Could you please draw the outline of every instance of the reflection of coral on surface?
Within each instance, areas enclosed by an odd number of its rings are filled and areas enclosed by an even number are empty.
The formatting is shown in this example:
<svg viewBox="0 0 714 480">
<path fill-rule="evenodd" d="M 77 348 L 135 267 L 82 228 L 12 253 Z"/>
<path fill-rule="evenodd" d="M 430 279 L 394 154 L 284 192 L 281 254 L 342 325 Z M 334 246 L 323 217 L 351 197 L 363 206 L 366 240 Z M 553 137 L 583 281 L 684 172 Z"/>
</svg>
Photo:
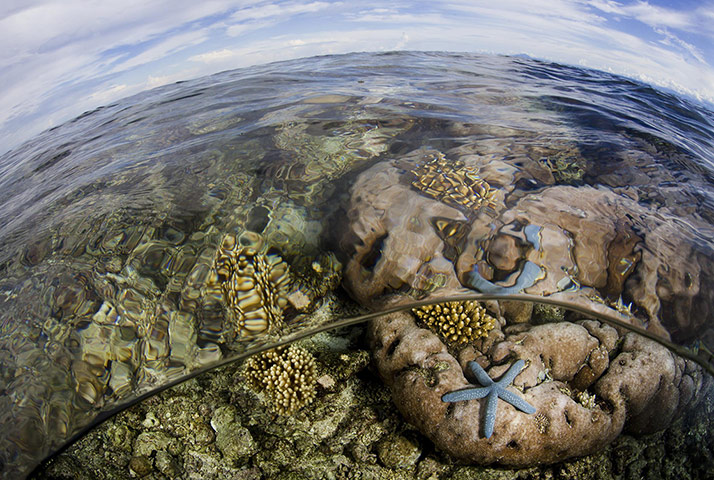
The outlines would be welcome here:
<svg viewBox="0 0 714 480">
<path fill-rule="evenodd" d="M 474 212 L 485 206 L 492 206 L 496 192 L 489 184 L 478 175 L 478 170 L 472 167 L 466 166 L 461 161 L 448 161 L 441 152 L 436 152 L 433 159 L 412 170 L 416 177 L 412 182 L 413 186 L 432 197 L 456 208 L 464 208 L 468 211 Z"/>
<path fill-rule="evenodd" d="M 244 372 L 247 381 L 254 389 L 264 392 L 270 400 L 275 411 L 282 415 L 290 415 L 312 402 L 315 397 L 317 384 L 316 363 L 313 355 L 303 348 L 293 345 L 286 347 L 281 347 L 253 356 L 246 361 Z"/>
<path fill-rule="evenodd" d="M 214 267 L 215 275 L 208 288 L 220 288 L 225 301 L 229 308 L 237 335 L 242 336 L 260 333 L 267 331 L 279 324 L 282 319 L 283 311 L 287 304 L 287 288 L 289 283 L 288 266 L 277 254 L 268 253 L 264 251 L 260 237 L 254 234 L 250 235 L 244 234 L 240 240 L 251 245 L 241 245 L 235 235 L 226 235 L 216 254 Z"/>
<path fill-rule="evenodd" d="M 443 304 L 429 305 L 413 309 L 413 312 L 420 321 L 449 342 L 462 344 L 487 336 L 494 327 L 496 322 L 477 301 L 465 301 L 463 302 L 448 302 Z"/>
</svg>

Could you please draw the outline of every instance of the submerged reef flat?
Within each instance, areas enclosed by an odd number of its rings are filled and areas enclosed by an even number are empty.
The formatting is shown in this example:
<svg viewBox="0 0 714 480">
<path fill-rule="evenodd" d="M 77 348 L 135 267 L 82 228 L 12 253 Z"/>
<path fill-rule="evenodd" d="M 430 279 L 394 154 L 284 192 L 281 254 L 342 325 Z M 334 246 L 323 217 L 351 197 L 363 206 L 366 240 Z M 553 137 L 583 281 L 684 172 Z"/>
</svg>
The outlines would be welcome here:
<svg viewBox="0 0 714 480">
<path fill-rule="evenodd" d="M 709 466 L 714 459 L 714 398 L 710 393 L 690 415 L 678 419 L 668 429 L 644 436 L 621 435 L 611 444 L 595 454 L 551 465 L 514 469 L 465 465 L 434 448 L 432 442 L 412 426 L 404 423 L 389 394 L 370 367 L 370 356 L 363 325 L 336 334 L 324 333 L 299 344 L 316 357 L 317 393 L 313 403 L 289 416 L 274 414 L 242 379 L 241 366 L 237 365 L 212 372 L 167 391 L 120 414 L 94 430 L 52 461 L 32 478 L 39 479 L 93 478 L 98 480 L 148 478 L 158 479 L 223 478 L 261 479 L 288 478 L 321 479 L 328 478 L 423 479 L 509 478 L 539 480 L 600 480 L 641 478 L 704 479 L 710 473 Z M 507 404 L 498 405 L 501 414 Z"/>
<path fill-rule="evenodd" d="M 518 58 L 402 52 L 299 60 L 172 85 L 92 111 L 2 156 L 0 201 L 0 477 L 19 478 L 93 421 L 145 394 L 256 347 L 273 348 L 291 335 L 350 315 L 429 299 L 443 304 L 372 320 L 369 325 L 319 335 L 191 380 L 113 418 L 53 460 L 39 478 L 705 478 L 712 466 L 712 380 L 699 362 L 714 361 L 714 210 L 711 168 L 711 114 L 686 101 L 604 74 Z M 473 293 L 527 294 L 551 303 L 567 302 L 576 310 L 505 300 L 443 305 L 444 296 Z M 602 313 L 674 345 L 672 351 L 655 341 L 592 318 Z"/>
</svg>

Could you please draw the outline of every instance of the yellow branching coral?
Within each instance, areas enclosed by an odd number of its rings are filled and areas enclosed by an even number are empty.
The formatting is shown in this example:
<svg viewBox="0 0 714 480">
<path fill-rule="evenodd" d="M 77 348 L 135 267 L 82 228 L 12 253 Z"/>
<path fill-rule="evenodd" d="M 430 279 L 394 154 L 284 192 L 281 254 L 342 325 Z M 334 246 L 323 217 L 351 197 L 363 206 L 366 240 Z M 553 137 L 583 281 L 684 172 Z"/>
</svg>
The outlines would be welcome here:
<svg viewBox="0 0 714 480">
<path fill-rule="evenodd" d="M 286 347 L 279 347 L 254 356 L 248 359 L 244 367 L 244 375 L 249 384 L 257 391 L 264 392 L 270 400 L 275 411 L 282 415 L 290 415 L 312 402 L 315 397 L 317 384 L 316 363 L 312 354 L 303 348 L 293 345 Z"/>
<path fill-rule="evenodd" d="M 211 287 L 219 287 L 232 314 L 236 335 L 243 336 L 257 334 L 268 330 L 282 320 L 283 310 L 287 304 L 287 292 L 290 281 L 287 264 L 278 254 L 267 254 L 262 247 L 262 240 L 257 234 L 250 246 L 240 245 L 234 235 L 226 235 L 216 254 L 214 265 L 215 273 Z"/>
<path fill-rule="evenodd" d="M 488 336 L 489 332 L 495 327 L 495 321 L 478 302 L 472 301 L 450 302 L 441 304 L 424 306 L 412 310 L 418 319 L 430 329 L 450 343 L 464 343 Z"/>
<path fill-rule="evenodd" d="M 416 178 L 412 183 L 414 187 L 434 198 L 456 208 L 464 208 L 474 212 L 485 206 L 492 206 L 497 191 L 491 188 L 489 184 L 479 176 L 477 170 L 467 166 L 459 161 L 448 162 L 443 154 L 439 153 L 432 160 L 412 170 Z"/>
</svg>

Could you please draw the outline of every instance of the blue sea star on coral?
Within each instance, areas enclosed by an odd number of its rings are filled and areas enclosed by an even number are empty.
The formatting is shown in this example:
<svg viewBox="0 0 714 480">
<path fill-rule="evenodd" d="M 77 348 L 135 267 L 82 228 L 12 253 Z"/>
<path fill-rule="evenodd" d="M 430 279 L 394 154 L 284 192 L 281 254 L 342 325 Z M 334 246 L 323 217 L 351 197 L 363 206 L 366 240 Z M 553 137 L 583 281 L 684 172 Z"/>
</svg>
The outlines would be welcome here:
<svg viewBox="0 0 714 480">
<path fill-rule="evenodd" d="M 494 382 L 477 362 L 473 361 L 468 362 L 467 367 L 482 386 L 469 388 L 444 394 L 441 400 L 445 402 L 456 402 L 487 397 L 485 416 L 484 434 L 485 438 L 490 438 L 494 429 L 497 409 L 498 397 L 504 400 L 516 408 L 528 414 L 536 413 L 536 409 L 518 395 L 506 389 L 525 366 L 525 360 L 517 360 L 508 370 L 499 381 Z"/>
</svg>

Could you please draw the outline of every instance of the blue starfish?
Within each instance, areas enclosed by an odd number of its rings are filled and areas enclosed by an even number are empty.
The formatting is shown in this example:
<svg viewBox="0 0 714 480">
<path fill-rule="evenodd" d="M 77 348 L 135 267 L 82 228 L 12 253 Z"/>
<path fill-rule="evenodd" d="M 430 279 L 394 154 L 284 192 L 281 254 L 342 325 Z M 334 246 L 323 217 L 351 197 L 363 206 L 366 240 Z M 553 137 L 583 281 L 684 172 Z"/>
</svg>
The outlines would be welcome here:
<svg viewBox="0 0 714 480">
<path fill-rule="evenodd" d="M 532 414 L 536 412 L 535 408 L 516 394 L 506 389 L 525 366 L 525 360 L 517 360 L 508 370 L 498 382 L 494 382 L 477 362 L 473 361 L 468 362 L 467 367 L 482 386 L 469 388 L 444 394 L 441 400 L 445 402 L 454 402 L 488 397 L 486 405 L 484 432 L 485 438 L 490 438 L 494 430 L 498 401 L 499 397 L 525 413 Z"/>
</svg>

